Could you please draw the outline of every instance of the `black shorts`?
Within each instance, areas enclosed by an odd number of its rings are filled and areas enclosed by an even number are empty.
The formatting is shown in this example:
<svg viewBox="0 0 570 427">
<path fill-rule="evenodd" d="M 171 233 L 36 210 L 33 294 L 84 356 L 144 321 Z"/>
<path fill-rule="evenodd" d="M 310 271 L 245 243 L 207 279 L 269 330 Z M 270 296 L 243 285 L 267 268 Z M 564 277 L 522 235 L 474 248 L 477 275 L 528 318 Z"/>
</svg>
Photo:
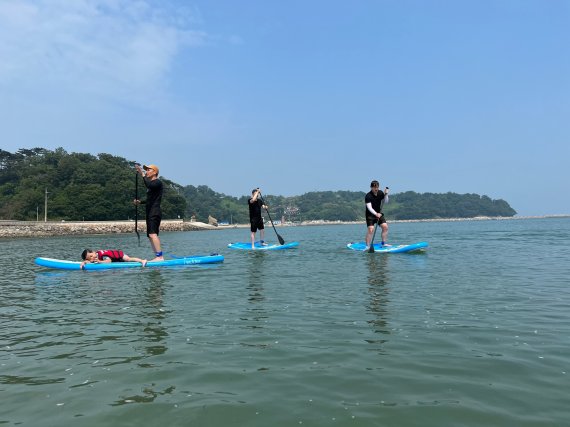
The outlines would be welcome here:
<svg viewBox="0 0 570 427">
<path fill-rule="evenodd" d="M 161 221 L 161 217 L 159 216 L 152 216 L 148 218 L 147 218 L 146 222 L 147 228 L 147 238 L 150 234 L 154 234 L 159 235 L 159 230 Z"/>
<path fill-rule="evenodd" d="M 367 215 L 366 220 L 366 222 L 368 227 L 372 226 L 376 224 L 378 220 L 378 218 L 374 217 L 368 217 Z M 386 223 L 386 220 L 384 215 L 382 215 L 379 220 L 379 223 L 380 225 Z"/>
<path fill-rule="evenodd" d="M 251 219 L 250 222 L 250 228 L 251 232 L 255 232 L 258 230 L 262 230 L 264 229 L 264 225 L 263 218 L 259 218 L 257 219 Z"/>
</svg>

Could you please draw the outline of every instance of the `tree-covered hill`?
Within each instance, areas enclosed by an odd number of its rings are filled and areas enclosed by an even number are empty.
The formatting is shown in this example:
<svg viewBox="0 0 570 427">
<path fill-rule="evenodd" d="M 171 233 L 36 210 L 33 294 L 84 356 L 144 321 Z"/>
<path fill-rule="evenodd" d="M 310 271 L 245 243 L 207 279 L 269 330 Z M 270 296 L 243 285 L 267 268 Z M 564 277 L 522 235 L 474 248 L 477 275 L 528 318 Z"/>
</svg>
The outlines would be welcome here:
<svg viewBox="0 0 570 427">
<path fill-rule="evenodd" d="M 108 154 L 95 155 L 78 153 L 67 153 L 62 147 L 52 151 L 41 148 L 19 149 L 15 154 L 0 149 L 0 220 L 30 220 L 43 219 L 46 188 L 48 193 L 48 220 L 80 221 L 85 220 L 119 220 L 132 219 L 134 215 L 135 175 L 132 161 Z M 383 208 L 388 219 L 465 218 L 480 216 L 512 216 L 516 213 L 505 200 L 493 200 L 486 196 L 451 193 L 439 194 L 408 192 L 390 194 L 390 203 Z M 166 186 L 162 206 L 164 219 L 195 217 L 199 221 L 207 221 L 209 216 L 215 217 L 219 222 L 248 223 L 248 194 L 238 198 L 216 192 L 207 186 L 180 185 L 160 176 Z M 364 219 L 364 192 L 352 191 L 321 191 L 290 197 L 266 195 L 265 201 L 270 205 L 270 212 L 273 220 L 298 221 L 320 220 L 339 221 L 360 221 Z M 145 188 L 139 178 L 139 196 L 144 199 Z M 144 218 L 144 209 L 139 209 L 139 217 Z"/>
<path fill-rule="evenodd" d="M 14 154 L 0 149 L 0 219 L 28 220 L 43 219 L 44 213 L 46 190 L 48 202 L 48 220 L 66 220 L 71 221 L 94 220 L 124 220 L 135 217 L 135 208 L 132 202 L 135 197 L 135 175 L 132 163 L 125 159 L 107 154 L 94 155 L 77 153 L 67 153 L 62 147 L 52 151 L 41 148 L 23 149 Z M 162 205 L 165 218 L 173 218 L 184 215 L 186 204 L 185 198 L 177 194 L 177 185 L 168 180 L 164 180 L 165 188 L 174 190 L 166 192 Z M 145 189 L 141 179 L 139 179 L 139 197 L 144 199 Z M 139 217 L 144 218 L 144 208 L 139 208 Z"/>
<path fill-rule="evenodd" d="M 384 205 L 384 213 L 388 219 L 403 220 L 416 219 L 459 218 L 471 218 L 479 216 L 504 217 L 515 216 L 516 212 L 505 200 L 493 200 L 488 197 L 475 194 L 460 194 L 448 192 L 443 194 L 427 193 L 418 193 L 411 191 L 390 194 L 389 203 Z M 285 220 L 316 220 L 323 219 L 330 220 L 351 221 L 364 220 L 365 212 L 364 200 L 365 192 L 340 191 L 326 191 L 324 192 L 312 192 L 299 196 L 286 198 L 282 197 L 274 197 L 274 208 L 278 214 L 284 214 Z"/>
<path fill-rule="evenodd" d="M 476 194 L 460 194 L 448 192 L 443 194 L 427 193 L 419 194 L 411 191 L 396 194 L 391 200 L 395 203 L 387 205 L 386 214 L 393 213 L 394 219 L 404 220 L 409 219 L 454 218 L 470 218 L 480 216 L 493 216 L 510 217 L 515 215 L 516 211 L 510 207 L 508 203 L 502 199 L 494 200 L 485 195 L 481 196 Z"/>
</svg>

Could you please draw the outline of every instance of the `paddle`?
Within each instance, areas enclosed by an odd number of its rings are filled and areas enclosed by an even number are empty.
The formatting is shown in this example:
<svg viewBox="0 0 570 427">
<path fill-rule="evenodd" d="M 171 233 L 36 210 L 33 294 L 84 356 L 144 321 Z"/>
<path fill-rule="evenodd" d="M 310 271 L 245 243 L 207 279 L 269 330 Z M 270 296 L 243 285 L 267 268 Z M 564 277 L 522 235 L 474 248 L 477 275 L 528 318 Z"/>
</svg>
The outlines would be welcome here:
<svg viewBox="0 0 570 427">
<path fill-rule="evenodd" d="M 372 239 L 371 238 L 370 246 L 368 251 L 369 253 L 373 253 L 375 252 L 374 245 L 373 246 L 375 235 L 378 227 L 379 221 L 380 223 L 380 219 L 379 217 L 376 223 Z M 384 202 L 384 197 L 381 201 L 380 209 L 380 213 L 382 213 L 382 210 Z M 389 189 L 387 186 L 386 189 Z"/>
<path fill-rule="evenodd" d="M 138 231 L 138 205 L 139 204 L 135 203 L 135 232 L 137 236 L 138 240 L 138 246 L 140 246 L 140 235 Z M 139 174 L 137 170 L 135 173 L 135 200 L 138 200 L 138 182 Z"/>
<path fill-rule="evenodd" d="M 280 236 L 275 227 L 268 210 L 267 207 L 265 207 L 265 209 L 267 213 L 271 223 L 279 241 L 280 245 L 286 244 L 285 243 L 284 239 Z M 264 200 L 260 192 L 259 196 L 262 203 L 262 204 L 266 206 L 265 201 Z"/>
</svg>

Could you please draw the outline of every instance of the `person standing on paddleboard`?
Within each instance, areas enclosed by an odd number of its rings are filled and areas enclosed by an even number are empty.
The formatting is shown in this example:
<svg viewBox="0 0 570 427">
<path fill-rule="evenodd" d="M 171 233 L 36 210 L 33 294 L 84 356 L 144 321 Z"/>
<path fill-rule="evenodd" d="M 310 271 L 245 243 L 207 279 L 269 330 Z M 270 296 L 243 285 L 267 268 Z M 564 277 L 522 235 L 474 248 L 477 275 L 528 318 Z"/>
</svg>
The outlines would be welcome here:
<svg viewBox="0 0 570 427">
<path fill-rule="evenodd" d="M 376 222 L 378 223 L 382 229 L 381 236 L 382 240 L 380 245 L 384 246 L 389 246 L 386 242 L 388 234 L 388 225 L 382 211 L 382 207 L 384 203 L 388 203 L 389 199 L 388 194 L 389 190 L 387 186 L 384 191 L 379 190 L 380 186 L 378 180 L 373 180 L 370 185 L 371 191 L 367 193 L 365 197 L 366 213 L 365 213 L 367 228 L 367 232 L 365 240 L 367 248 L 370 246 Z"/>
<path fill-rule="evenodd" d="M 255 236 L 258 229 L 260 232 L 260 242 L 262 246 L 268 246 L 264 241 L 264 224 L 261 212 L 262 208 L 268 209 L 262 202 L 260 198 L 261 190 L 258 188 L 252 190 L 252 196 L 248 200 L 250 223 L 251 239 L 252 249 L 256 248 L 255 247 Z"/>
<path fill-rule="evenodd" d="M 163 192 L 163 182 L 158 178 L 159 172 L 158 166 L 152 164 L 148 166 L 146 165 L 142 166 L 135 164 L 136 171 L 143 177 L 144 184 L 147 189 L 147 196 L 146 201 L 135 200 L 134 204 L 145 204 L 146 210 L 146 219 L 147 233 L 152 249 L 155 254 L 155 258 L 150 261 L 160 261 L 164 260 L 159 237 L 159 231 L 161 220 L 161 203 Z"/>
</svg>

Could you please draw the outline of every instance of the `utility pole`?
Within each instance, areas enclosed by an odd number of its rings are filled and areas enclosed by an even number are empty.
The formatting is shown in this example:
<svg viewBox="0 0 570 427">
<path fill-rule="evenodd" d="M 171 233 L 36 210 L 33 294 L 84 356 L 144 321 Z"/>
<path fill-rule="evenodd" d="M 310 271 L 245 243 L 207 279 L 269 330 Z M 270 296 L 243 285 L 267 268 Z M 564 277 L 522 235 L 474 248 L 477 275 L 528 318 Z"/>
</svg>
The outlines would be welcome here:
<svg viewBox="0 0 570 427">
<path fill-rule="evenodd" d="M 44 207 L 45 205 L 44 214 L 44 222 L 47 222 L 47 207 L 48 193 L 47 188 L 46 186 L 45 193 L 45 202 Z"/>
</svg>

